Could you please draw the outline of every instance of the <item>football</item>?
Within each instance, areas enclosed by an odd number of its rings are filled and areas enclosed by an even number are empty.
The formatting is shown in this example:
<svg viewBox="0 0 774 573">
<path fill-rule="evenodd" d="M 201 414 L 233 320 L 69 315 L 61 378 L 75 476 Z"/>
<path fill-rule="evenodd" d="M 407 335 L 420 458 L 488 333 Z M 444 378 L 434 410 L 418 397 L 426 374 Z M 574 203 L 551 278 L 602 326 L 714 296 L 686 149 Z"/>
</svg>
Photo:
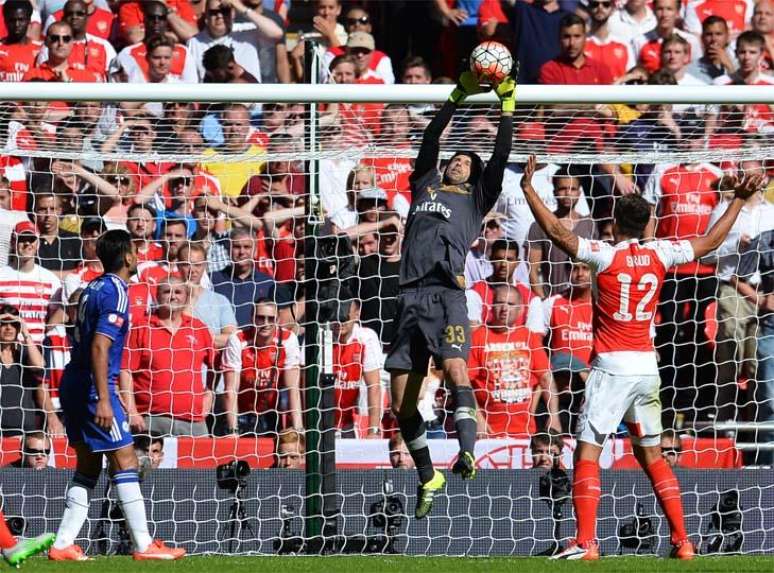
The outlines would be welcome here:
<svg viewBox="0 0 774 573">
<path fill-rule="evenodd" d="M 471 70 L 478 78 L 481 83 L 490 84 L 498 84 L 511 72 L 513 61 L 511 53 L 506 46 L 498 42 L 492 41 L 487 41 L 478 45 L 472 52 L 470 58 L 470 66 Z"/>
</svg>

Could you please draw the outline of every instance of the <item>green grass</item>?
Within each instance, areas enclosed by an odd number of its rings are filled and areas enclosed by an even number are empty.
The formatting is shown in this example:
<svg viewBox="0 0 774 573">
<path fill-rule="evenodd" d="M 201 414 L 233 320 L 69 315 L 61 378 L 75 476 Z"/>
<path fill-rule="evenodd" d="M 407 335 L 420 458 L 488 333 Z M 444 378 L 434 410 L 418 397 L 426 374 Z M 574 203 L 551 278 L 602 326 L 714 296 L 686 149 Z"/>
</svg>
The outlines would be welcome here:
<svg viewBox="0 0 774 573">
<path fill-rule="evenodd" d="M 596 562 L 549 562 L 544 558 L 481 558 L 346 556 L 316 557 L 249 557 L 195 556 L 176 562 L 134 562 L 128 557 L 101 557 L 89 562 L 71 563 L 54 563 L 41 558 L 33 558 L 22 566 L 27 571 L 71 571 L 75 573 L 113 573 L 136 572 L 183 573 L 208 573 L 220 571 L 227 573 L 255 573 L 265 571 L 273 573 L 288 573 L 318 571 L 326 573 L 442 573 L 461 571 L 467 573 L 526 573 L 583 572 L 604 573 L 608 572 L 643 573 L 692 572 L 725 573 L 774 572 L 774 556 L 742 556 L 700 557 L 690 563 L 652 557 L 608 557 Z"/>
</svg>

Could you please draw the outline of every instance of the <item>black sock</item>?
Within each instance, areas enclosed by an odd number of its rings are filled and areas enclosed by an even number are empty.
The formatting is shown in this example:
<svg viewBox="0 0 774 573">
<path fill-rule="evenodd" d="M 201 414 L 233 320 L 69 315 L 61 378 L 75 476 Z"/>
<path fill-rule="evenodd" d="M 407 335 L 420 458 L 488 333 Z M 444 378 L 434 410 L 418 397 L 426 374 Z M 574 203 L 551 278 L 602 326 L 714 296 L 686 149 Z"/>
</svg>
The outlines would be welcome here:
<svg viewBox="0 0 774 573">
<path fill-rule="evenodd" d="M 430 481 L 434 475 L 434 471 L 427 441 L 424 421 L 418 411 L 408 418 L 398 418 L 400 430 L 405 443 L 413 459 L 421 481 L 423 483 Z"/>
<path fill-rule="evenodd" d="M 472 388 L 469 386 L 456 386 L 453 390 L 453 395 L 456 406 L 454 416 L 457 435 L 461 450 L 473 453 L 475 445 L 477 429 L 476 403 Z"/>
</svg>

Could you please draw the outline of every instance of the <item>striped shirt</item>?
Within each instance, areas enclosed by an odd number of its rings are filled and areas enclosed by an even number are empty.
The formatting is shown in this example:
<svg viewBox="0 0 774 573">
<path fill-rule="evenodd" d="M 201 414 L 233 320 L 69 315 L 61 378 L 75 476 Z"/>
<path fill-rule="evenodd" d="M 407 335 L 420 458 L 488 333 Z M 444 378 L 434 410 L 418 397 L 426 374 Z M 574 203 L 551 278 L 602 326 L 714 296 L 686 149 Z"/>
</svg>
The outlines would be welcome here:
<svg viewBox="0 0 774 573">
<path fill-rule="evenodd" d="M 27 323 L 30 335 L 35 343 L 40 345 L 44 339 L 46 321 L 51 304 L 61 304 L 61 296 L 62 284 L 58 276 L 36 264 L 31 272 L 24 272 L 7 265 L 0 268 L 0 302 L 12 305 L 18 308 L 22 319 Z"/>
</svg>

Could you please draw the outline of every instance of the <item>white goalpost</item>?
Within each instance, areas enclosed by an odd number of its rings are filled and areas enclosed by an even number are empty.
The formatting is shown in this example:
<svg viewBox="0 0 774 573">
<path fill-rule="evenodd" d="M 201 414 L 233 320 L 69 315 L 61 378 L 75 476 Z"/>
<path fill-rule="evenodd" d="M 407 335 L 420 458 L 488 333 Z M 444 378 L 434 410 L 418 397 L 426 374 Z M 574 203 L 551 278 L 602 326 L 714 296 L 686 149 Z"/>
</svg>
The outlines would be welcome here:
<svg viewBox="0 0 774 573">
<path fill-rule="evenodd" d="M 206 426 L 204 435 L 175 435 L 139 443 L 151 533 L 197 553 L 292 554 L 304 551 L 310 519 L 318 519 L 316 553 L 405 553 L 415 555 L 533 555 L 545 553 L 571 536 L 573 519 L 566 475 L 572 471 L 573 433 L 588 365 L 586 326 L 573 309 L 574 270 L 530 229 L 533 221 L 519 186 L 523 161 L 537 155 L 536 190 L 552 209 L 570 209 L 593 237 L 607 238 L 614 199 L 623 193 L 640 192 L 653 204 L 661 237 L 696 236 L 723 210 L 729 176 L 755 171 L 774 174 L 774 86 L 518 86 L 513 146 L 500 197 L 469 257 L 468 312 L 477 329 L 488 322 L 494 284 L 516 284 L 524 297 L 520 327 L 535 335 L 558 390 L 561 430 L 545 442 L 560 449 L 545 469 L 535 469 L 534 436 L 545 436 L 549 402 L 536 390 L 528 358 L 485 367 L 494 377 L 479 381 L 478 480 L 467 484 L 453 477 L 426 521 L 410 517 L 417 477 L 402 464 L 383 363 L 396 317 L 398 246 L 411 199 L 408 181 L 425 126 L 450 93 L 451 85 L 379 85 L 60 84 L 0 83 L 0 263 L 13 256 L 15 224 L 44 217 L 42 199 L 56 203 L 59 235 L 78 236 L 79 253 L 62 249 L 38 263 L 58 275 L 56 304 L 64 308 L 99 271 L 90 248 L 102 228 L 128 228 L 145 258 L 130 292 L 134 323 L 151 320 L 157 283 L 172 273 L 193 284 L 193 294 L 213 289 L 229 300 L 198 309 L 213 362 L 172 363 L 190 346 L 136 348 L 134 423 L 163 415 Z M 774 553 L 772 458 L 774 454 L 774 403 L 764 390 L 771 366 L 761 365 L 767 315 L 753 301 L 767 283 L 758 238 L 774 229 L 774 177 L 718 252 L 694 267 L 670 273 L 670 289 L 661 300 L 655 335 L 660 358 L 666 449 L 677 461 L 688 530 L 703 553 Z M 70 347 L 66 322 L 45 326 L 45 318 L 22 308 L 21 315 L 39 323 L 46 367 L 39 380 L 19 374 L 19 431 L 2 430 L 1 465 L 29 465 L 29 451 L 49 450 L 45 472 L 0 468 L 0 490 L 5 515 L 26 515 L 25 536 L 57 529 L 74 458 L 57 424 L 58 381 Z M 627 432 L 621 427 L 604 448 L 599 533 L 603 553 L 662 553 L 669 544 L 668 528 L 644 475 L 637 471 Z M 494 93 L 470 97 L 440 139 L 442 160 L 462 148 L 490 157 L 499 114 Z M 435 465 L 448 470 L 457 451 L 448 393 L 432 368 L 428 371 L 421 405 Z M 103 476 L 79 542 L 92 554 L 123 552 L 128 539 Z M 327 305 L 337 317 L 319 334 L 320 357 L 307 353 L 310 303 Z M 313 451 L 335 433 L 335 467 L 325 466 Z M 574 182 L 576 198 L 556 194 L 561 179 Z M 493 259 L 494 248 L 517 249 L 517 260 Z M 326 471 L 336 473 L 333 492 L 320 487 Z M 251 261 L 237 281 L 229 272 L 247 258 Z M 19 282 L 17 303 L 36 294 Z M 260 327 L 271 322 L 277 329 L 265 337 Z M 233 252 L 241 240 L 247 255 Z"/>
</svg>

